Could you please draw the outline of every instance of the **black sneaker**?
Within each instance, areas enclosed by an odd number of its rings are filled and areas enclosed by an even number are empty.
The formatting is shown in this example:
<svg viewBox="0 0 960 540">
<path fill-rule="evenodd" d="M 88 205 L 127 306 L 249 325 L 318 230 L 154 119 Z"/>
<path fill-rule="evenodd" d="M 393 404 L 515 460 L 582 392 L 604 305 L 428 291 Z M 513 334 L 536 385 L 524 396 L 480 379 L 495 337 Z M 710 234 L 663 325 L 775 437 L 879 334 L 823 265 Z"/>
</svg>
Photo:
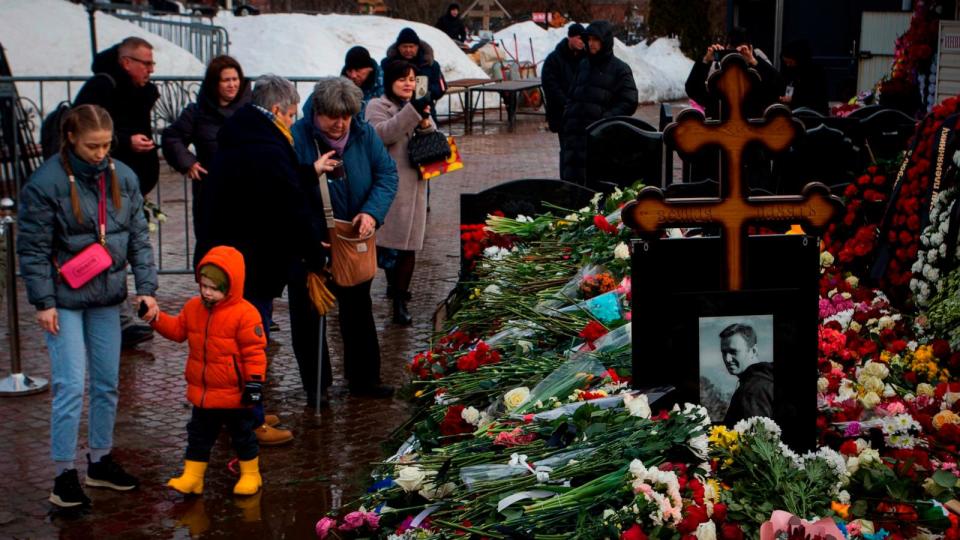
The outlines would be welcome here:
<svg viewBox="0 0 960 540">
<path fill-rule="evenodd" d="M 66 508 L 91 505 L 91 501 L 85 494 L 79 483 L 78 474 L 76 469 L 70 469 L 61 473 L 55 480 L 54 488 L 49 497 L 50 502 L 60 507 Z"/>
<path fill-rule="evenodd" d="M 383 384 L 378 384 L 374 385 L 350 386 L 349 389 L 350 394 L 360 397 L 367 397 L 377 399 L 385 399 L 392 398 L 395 392 L 394 387 Z"/>
<path fill-rule="evenodd" d="M 121 344 L 123 349 L 127 349 L 135 347 L 138 344 L 153 339 L 153 329 L 149 326 L 141 324 L 134 324 L 122 329 L 121 334 Z"/>
<path fill-rule="evenodd" d="M 88 487 L 103 487 L 113 489 L 119 491 L 126 491 L 134 489 L 138 487 L 139 483 L 137 479 L 125 472 L 121 466 L 113 460 L 110 454 L 104 456 L 96 463 L 91 462 L 91 457 L 87 454 L 88 468 L 85 482 Z"/>
</svg>

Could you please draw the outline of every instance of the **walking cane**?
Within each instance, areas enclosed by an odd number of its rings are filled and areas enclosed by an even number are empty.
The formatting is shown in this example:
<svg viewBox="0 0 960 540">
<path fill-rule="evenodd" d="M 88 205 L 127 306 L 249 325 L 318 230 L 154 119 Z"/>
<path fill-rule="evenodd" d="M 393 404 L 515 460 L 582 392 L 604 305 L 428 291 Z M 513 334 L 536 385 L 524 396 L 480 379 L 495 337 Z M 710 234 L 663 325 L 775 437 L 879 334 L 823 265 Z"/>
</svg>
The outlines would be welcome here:
<svg viewBox="0 0 960 540">
<path fill-rule="evenodd" d="M 323 385 L 323 376 L 324 342 L 326 330 L 326 314 L 333 305 L 333 296 L 326 287 L 323 278 L 312 273 L 308 278 L 308 288 L 311 292 L 311 296 L 319 315 L 318 360 L 318 368 L 316 394 L 316 414 L 320 413 Z M 335 222 L 326 174 L 321 174 L 318 179 L 325 222 L 328 233 L 331 237 L 335 232 Z M 317 151 L 320 156 L 320 150 L 317 144 Z"/>
<path fill-rule="evenodd" d="M 323 369 L 324 347 L 323 347 L 326 329 L 326 314 L 321 314 L 319 318 L 318 358 L 318 368 L 315 410 L 316 414 L 320 415 L 323 386 Z"/>
</svg>

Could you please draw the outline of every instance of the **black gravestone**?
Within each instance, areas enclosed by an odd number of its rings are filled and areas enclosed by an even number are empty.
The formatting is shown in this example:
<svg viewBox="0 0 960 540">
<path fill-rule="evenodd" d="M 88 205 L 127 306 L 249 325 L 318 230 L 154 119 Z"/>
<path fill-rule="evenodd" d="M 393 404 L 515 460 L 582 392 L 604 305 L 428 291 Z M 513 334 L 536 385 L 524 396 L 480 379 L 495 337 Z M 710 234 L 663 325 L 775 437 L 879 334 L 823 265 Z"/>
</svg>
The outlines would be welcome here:
<svg viewBox="0 0 960 540">
<path fill-rule="evenodd" d="M 632 318 L 634 386 L 644 388 L 672 385 L 677 389 L 672 399 L 679 403 L 700 403 L 702 356 L 698 333 L 700 321 L 716 318 L 768 315 L 772 318 L 774 391 L 773 419 L 784 429 L 783 440 L 798 451 L 815 447 L 818 305 L 819 252 L 817 238 L 803 235 L 748 236 L 745 287 L 740 291 L 724 291 L 723 244 L 719 238 L 690 238 L 635 241 L 633 252 L 633 314 Z"/>
<path fill-rule="evenodd" d="M 641 180 L 647 185 L 662 186 L 664 178 L 662 133 L 638 119 L 623 120 L 618 117 L 595 122 L 587 130 L 586 173 L 589 185 L 596 185 L 606 182 L 622 187 L 631 185 Z M 651 129 L 642 129 L 644 124 Z"/>
</svg>

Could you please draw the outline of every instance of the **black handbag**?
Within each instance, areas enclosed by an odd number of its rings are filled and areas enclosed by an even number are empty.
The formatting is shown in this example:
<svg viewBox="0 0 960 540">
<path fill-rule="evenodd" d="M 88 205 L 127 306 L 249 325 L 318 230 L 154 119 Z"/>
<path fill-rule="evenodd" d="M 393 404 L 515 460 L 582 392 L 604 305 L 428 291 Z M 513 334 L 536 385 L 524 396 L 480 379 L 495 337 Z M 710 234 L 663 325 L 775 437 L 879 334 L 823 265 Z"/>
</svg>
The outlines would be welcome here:
<svg viewBox="0 0 960 540">
<path fill-rule="evenodd" d="M 415 167 L 448 159 L 451 154 L 451 149 L 446 135 L 436 129 L 434 132 L 424 133 L 417 132 L 408 144 L 408 154 L 411 164 Z"/>
</svg>

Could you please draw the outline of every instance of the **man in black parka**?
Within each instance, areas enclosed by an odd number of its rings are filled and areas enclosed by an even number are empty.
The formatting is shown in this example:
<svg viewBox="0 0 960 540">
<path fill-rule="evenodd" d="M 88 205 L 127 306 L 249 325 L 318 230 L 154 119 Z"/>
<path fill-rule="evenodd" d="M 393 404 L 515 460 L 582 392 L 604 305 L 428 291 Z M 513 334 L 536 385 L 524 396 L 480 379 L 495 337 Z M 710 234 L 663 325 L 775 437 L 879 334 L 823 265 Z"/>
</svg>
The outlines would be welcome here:
<svg viewBox="0 0 960 540">
<path fill-rule="evenodd" d="M 599 119 L 623 115 L 633 115 L 638 105 L 638 92 L 631 68 L 613 54 L 614 37 L 612 25 L 606 21 L 593 21 L 584 32 L 588 52 L 587 57 L 580 62 L 572 88 L 569 101 L 563 115 L 563 125 L 566 141 L 560 178 L 568 181 L 589 185 L 590 181 L 586 177 L 586 127 Z"/>
<path fill-rule="evenodd" d="M 566 107 L 572 84 L 577 72 L 579 64 L 584 55 L 584 44 L 582 36 L 585 28 L 577 22 L 568 27 L 568 37 L 559 42 L 554 51 L 546 57 L 541 72 L 542 85 L 545 97 L 546 117 L 550 131 L 558 134 L 560 146 L 560 158 L 561 168 L 563 163 L 565 142 L 563 128 L 563 114 Z"/>
<path fill-rule="evenodd" d="M 89 104 L 99 105 L 107 110 L 113 120 L 116 143 L 111 151 L 111 156 L 127 165 L 137 174 L 141 192 L 144 196 L 156 186 L 159 178 L 159 160 L 156 146 L 152 139 L 151 111 L 159 96 L 158 88 L 149 80 L 155 66 L 152 45 L 141 38 L 129 37 L 118 44 L 97 54 L 92 65 L 93 77 L 85 82 L 77 96 L 74 105 Z"/>
<path fill-rule="evenodd" d="M 462 19 L 459 18 L 460 6 L 458 3 L 451 3 L 448 7 L 447 12 L 439 18 L 435 25 L 439 29 L 445 33 L 453 40 L 461 44 L 467 41 L 467 34 L 465 25 Z"/>
</svg>

